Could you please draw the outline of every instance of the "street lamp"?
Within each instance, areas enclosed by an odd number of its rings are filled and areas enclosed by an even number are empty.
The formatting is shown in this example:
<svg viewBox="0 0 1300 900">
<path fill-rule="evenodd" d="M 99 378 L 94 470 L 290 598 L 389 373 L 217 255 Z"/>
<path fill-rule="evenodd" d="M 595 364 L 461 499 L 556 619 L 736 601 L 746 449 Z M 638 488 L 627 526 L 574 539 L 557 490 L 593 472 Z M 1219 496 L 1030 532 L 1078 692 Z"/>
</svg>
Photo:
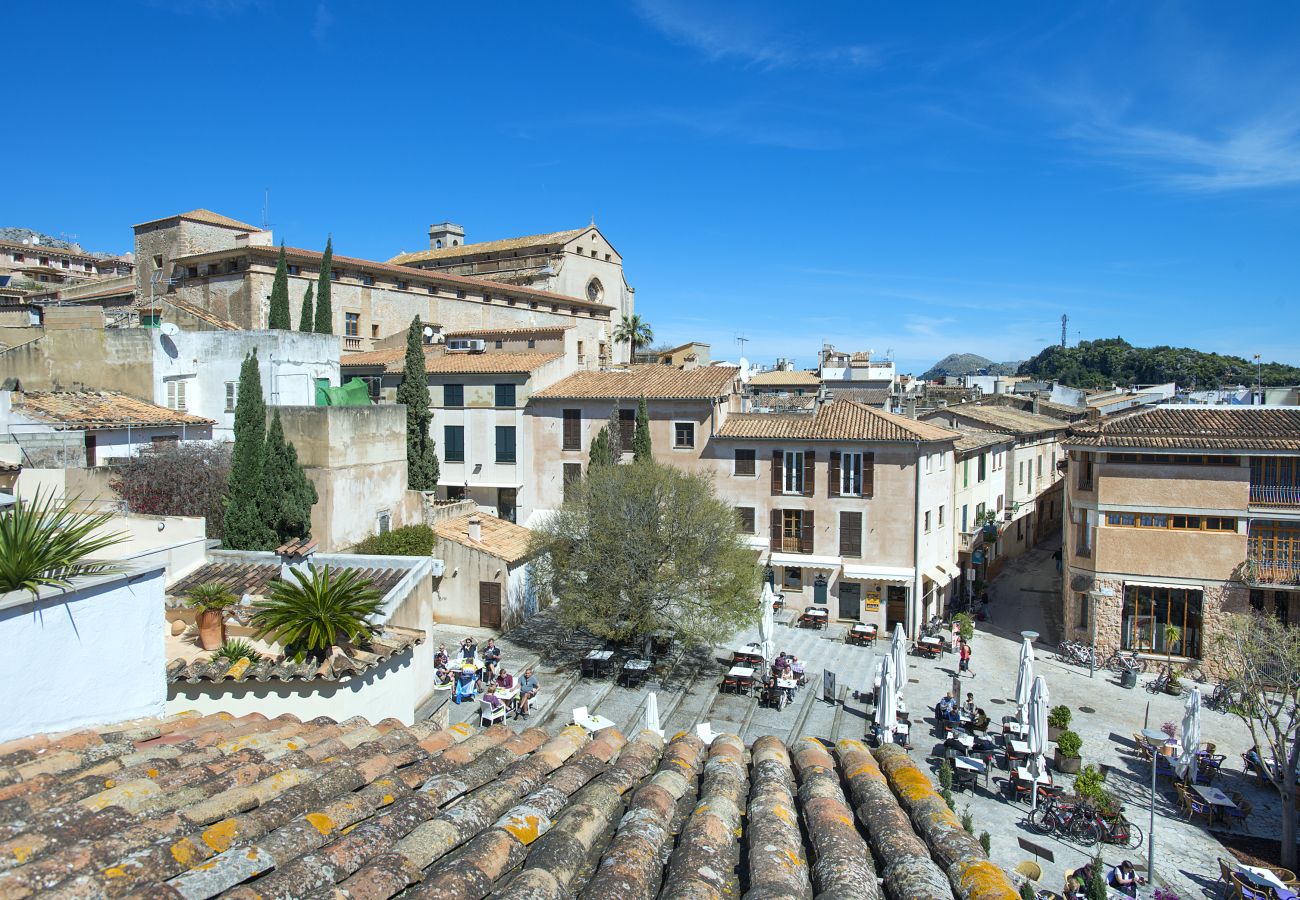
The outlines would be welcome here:
<svg viewBox="0 0 1300 900">
<path fill-rule="evenodd" d="M 1158 730 L 1147 728 L 1142 731 L 1142 735 L 1152 747 L 1152 766 L 1149 827 L 1147 836 L 1148 846 L 1147 880 L 1149 884 L 1154 884 L 1154 836 L 1156 773 L 1158 748 L 1164 743 L 1165 737 L 1164 733 Z"/>
</svg>

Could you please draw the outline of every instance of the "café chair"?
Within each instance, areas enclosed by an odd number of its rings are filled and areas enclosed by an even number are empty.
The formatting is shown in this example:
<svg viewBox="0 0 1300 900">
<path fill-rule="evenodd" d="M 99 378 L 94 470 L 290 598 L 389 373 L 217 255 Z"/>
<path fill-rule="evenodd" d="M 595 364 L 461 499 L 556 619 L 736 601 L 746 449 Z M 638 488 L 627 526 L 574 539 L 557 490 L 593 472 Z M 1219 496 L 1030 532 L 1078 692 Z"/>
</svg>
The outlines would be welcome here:
<svg viewBox="0 0 1300 900">
<path fill-rule="evenodd" d="M 507 714 L 507 706 L 503 704 L 494 709 L 487 699 L 480 699 L 480 711 L 481 727 L 487 727 L 494 724 L 504 722 Z"/>
</svg>

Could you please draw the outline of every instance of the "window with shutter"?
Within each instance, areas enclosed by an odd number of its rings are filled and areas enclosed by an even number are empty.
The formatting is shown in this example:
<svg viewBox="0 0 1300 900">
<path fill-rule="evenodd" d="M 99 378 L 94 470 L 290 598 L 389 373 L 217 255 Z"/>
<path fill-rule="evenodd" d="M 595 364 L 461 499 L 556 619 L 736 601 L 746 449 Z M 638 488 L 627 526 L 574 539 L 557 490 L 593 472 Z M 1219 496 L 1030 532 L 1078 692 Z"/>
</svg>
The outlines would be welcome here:
<svg viewBox="0 0 1300 900">
<path fill-rule="evenodd" d="M 871 498 L 874 494 L 874 453 L 864 453 L 862 456 L 862 489 L 861 496 L 865 498 Z"/>
<path fill-rule="evenodd" d="M 779 495 L 783 493 L 783 467 L 784 455 L 781 450 L 773 450 L 772 455 L 771 484 L 771 491 L 772 495 Z"/>
<path fill-rule="evenodd" d="M 814 553 L 814 515 L 812 511 L 803 511 L 802 516 L 801 553 L 810 554 Z"/>
<path fill-rule="evenodd" d="M 562 450 L 581 450 L 581 409 L 564 409 L 562 412 L 563 418 Z"/>
<path fill-rule="evenodd" d="M 737 507 L 736 511 L 738 519 L 740 532 L 747 534 L 754 534 L 756 525 L 754 507 Z"/>
<path fill-rule="evenodd" d="M 840 477 L 841 455 L 840 451 L 831 451 L 829 455 L 828 472 L 828 497 L 839 497 L 841 492 L 840 488 L 841 475 Z"/>
<path fill-rule="evenodd" d="M 815 451 L 807 451 L 803 453 L 803 486 L 802 495 L 810 497 L 814 495 L 815 485 Z"/>
<path fill-rule="evenodd" d="M 839 533 L 840 537 L 839 550 L 841 556 L 857 558 L 862 556 L 862 513 L 858 512 L 842 511 L 840 515 L 840 522 Z"/>
<path fill-rule="evenodd" d="M 635 426 L 635 419 L 636 411 L 632 409 L 619 409 L 619 423 L 621 446 L 624 453 L 632 453 Z"/>
<path fill-rule="evenodd" d="M 751 476 L 756 474 L 756 452 L 752 449 L 737 449 L 735 452 L 733 474 L 739 476 Z"/>
<path fill-rule="evenodd" d="M 774 509 L 770 511 L 770 536 L 769 549 L 773 552 L 781 552 L 783 548 L 783 510 Z"/>
<path fill-rule="evenodd" d="M 800 451 L 784 451 L 781 467 L 782 478 L 781 493 L 799 495 L 805 495 L 806 473 L 805 454 Z"/>
</svg>

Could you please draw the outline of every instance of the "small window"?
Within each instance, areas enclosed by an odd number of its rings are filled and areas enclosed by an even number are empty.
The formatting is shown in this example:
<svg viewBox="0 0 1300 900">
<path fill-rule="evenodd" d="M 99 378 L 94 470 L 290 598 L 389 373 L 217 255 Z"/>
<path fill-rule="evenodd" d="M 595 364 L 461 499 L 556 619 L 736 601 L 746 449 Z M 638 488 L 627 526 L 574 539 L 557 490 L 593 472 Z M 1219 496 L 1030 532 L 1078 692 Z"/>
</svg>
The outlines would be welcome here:
<svg viewBox="0 0 1300 900">
<path fill-rule="evenodd" d="M 432 285 L 428 285 L 426 289 L 428 294 L 432 295 L 436 295 L 437 291 L 436 286 Z"/>
<path fill-rule="evenodd" d="M 783 567 L 782 587 L 790 589 L 801 590 L 803 585 L 803 580 L 802 569 L 798 567 Z"/>
<path fill-rule="evenodd" d="M 379 324 L 371 324 L 371 338 L 379 338 Z"/>
<path fill-rule="evenodd" d="M 937 523 L 938 527 L 943 527 L 945 520 L 945 506 L 939 505 L 937 512 Z"/>
<path fill-rule="evenodd" d="M 674 431 L 675 439 L 674 446 L 677 448 L 693 448 L 695 443 L 694 438 L 694 423 L 690 422 L 677 422 L 674 426 Z"/>
<path fill-rule="evenodd" d="M 382 535 L 388 533 L 391 529 L 391 514 L 389 510 L 384 510 L 377 513 L 377 532 Z"/>
<path fill-rule="evenodd" d="M 301 271 L 301 266 L 291 264 L 287 266 L 287 273 L 290 275 L 299 275 Z"/>
<path fill-rule="evenodd" d="M 535 349 L 536 345 L 536 340 L 531 338 L 527 340 L 527 349 Z M 500 342 L 498 342 L 498 347 L 500 347 Z"/>
<path fill-rule="evenodd" d="M 494 340 L 494 348 L 498 350 L 503 349 L 503 340 Z"/>
<path fill-rule="evenodd" d="M 464 462 L 464 426 L 444 426 L 443 444 L 444 462 Z"/>
<path fill-rule="evenodd" d="M 345 312 L 345 336 L 354 337 L 359 336 L 359 313 Z"/>
<path fill-rule="evenodd" d="M 234 412 L 236 408 L 237 400 L 238 383 L 235 381 L 225 382 L 225 412 Z"/>
<path fill-rule="evenodd" d="M 564 498 L 567 502 L 571 495 L 572 486 L 581 480 L 582 472 L 582 468 L 580 463 L 563 463 L 562 480 L 564 494 Z"/>
<path fill-rule="evenodd" d="M 783 493 L 801 495 L 804 491 L 804 453 L 800 451 L 784 451 L 783 458 Z"/>
<path fill-rule="evenodd" d="M 188 277 L 198 277 L 198 266 L 189 266 L 186 271 Z"/>
<path fill-rule="evenodd" d="M 924 531 L 928 533 L 931 531 L 931 512 L 927 510 L 924 513 Z"/>
<path fill-rule="evenodd" d="M 466 292 L 462 289 L 458 289 L 456 292 L 457 299 L 464 299 L 466 296 Z"/>
<path fill-rule="evenodd" d="M 516 405 L 516 384 L 497 384 L 495 387 L 495 404 L 496 408 L 514 408 Z"/>
<path fill-rule="evenodd" d="M 753 534 L 756 529 L 756 516 L 754 507 L 737 507 L 736 509 L 739 525 L 739 529 L 742 533 L 749 534 Z"/>
<path fill-rule="evenodd" d="M 496 452 L 495 459 L 497 463 L 516 463 L 516 428 L 512 426 L 497 426 L 495 430 L 496 440 Z"/>
<path fill-rule="evenodd" d="M 464 405 L 464 384 L 445 384 L 443 388 L 444 408 L 462 408 Z"/>
<path fill-rule="evenodd" d="M 570 451 L 581 450 L 581 409 L 562 409 L 562 449 Z"/>
<path fill-rule="evenodd" d="M 396 281 L 396 288 L 399 290 L 409 290 L 409 282 L 402 280 Z"/>
<path fill-rule="evenodd" d="M 166 404 L 169 409 L 183 411 L 187 409 L 187 379 L 171 379 L 166 382 Z"/>
<path fill-rule="evenodd" d="M 369 275 L 363 275 L 361 280 L 362 280 L 363 285 L 369 286 L 373 286 L 375 284 L 375 280 L 373 276 Z"/>
<path fill-rule="evenodd" d="M 733 474 L 739 476 L 752 476 L 756 474 L 756 451 L 753 449 L 737 449 L 735 452 Z"/>
<path fill-rule="evenodd" d="M 343 275 L 342 270 L 332 269 L 330 275 L 331 281 L 339 281 Z"/>
</svg>

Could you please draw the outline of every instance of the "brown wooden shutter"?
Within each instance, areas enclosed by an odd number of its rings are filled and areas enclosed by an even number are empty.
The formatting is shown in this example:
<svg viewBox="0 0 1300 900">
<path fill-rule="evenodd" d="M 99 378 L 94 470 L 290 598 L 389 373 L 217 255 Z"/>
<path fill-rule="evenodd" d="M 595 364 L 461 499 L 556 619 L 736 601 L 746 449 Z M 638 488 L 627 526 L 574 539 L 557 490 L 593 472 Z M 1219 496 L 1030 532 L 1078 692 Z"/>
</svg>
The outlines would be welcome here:
<svg viewBox="0 0 1300 900">
<path fill-rule="evenodd" d="M 802 511 L 801 518 L 802 522 L 801 537 L 801 552 L 811 554 L 814 552 L 814 513 L 810 510 Z"/>
<path fill-rule="evenodd" d="M 858 512 L 844 511 L 840 513 L 840 555 L 852 558 L 862 557 L 862 514 Z"/>
<path fill-rule="evenodd" d="M 838 451 L 831 451 L 829 456 L 828 475 L 828 497 L 840 497 L 840 473 L 841 453 Z"/>
<path fill-rule="evenodd" d="M 864 453 L 863 458 L 862 497 L 867 498 L 872 497 L 874 492 L 874 453 Z"/>
<path fill-rule="evenodd" d="M 803 496 L 814 497 L 815 483 L 815 452 L 811 450 L 804 452 L 803 461 L 804 485 Z"/>
<path fill-rule="evenodd" d="M 564 409 L 563 414 L 563 450 L 581 450 L 581 411 L 576 409 Z"/>
<path fill-rule="evenodd" d="M 773 496 L 782 494 L 783 480 L 783 451 L 779 450 L 773 450 L 772 461 L 771 484 L 771 492 Z"/>
<path fill-rule="evenodd" d="M 780 552 L 782 545 L 782 511 L 778 509 L 772 509 L 770 512 L 770 550 L 773 552 Z"/>
</svg>

